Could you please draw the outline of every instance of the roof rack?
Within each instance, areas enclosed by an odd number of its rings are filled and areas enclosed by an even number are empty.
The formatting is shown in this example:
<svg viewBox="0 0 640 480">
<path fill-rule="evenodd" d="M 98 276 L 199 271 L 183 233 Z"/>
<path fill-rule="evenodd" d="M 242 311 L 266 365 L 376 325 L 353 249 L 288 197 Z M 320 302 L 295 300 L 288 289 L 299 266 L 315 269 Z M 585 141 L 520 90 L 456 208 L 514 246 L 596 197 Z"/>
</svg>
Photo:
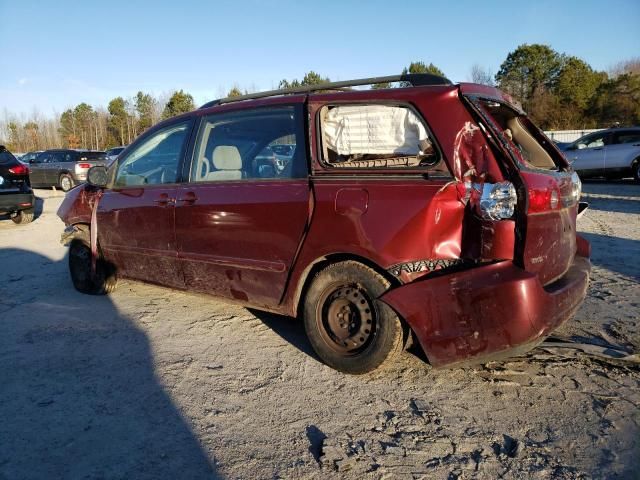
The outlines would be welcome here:
<svg viewBox="0 0 640 480">
<path fill-rule="evenodd" d="M 414 86 L 441 85 L 450 85 L 453 83 L 448 79 L 442 76 L 426 73 L 418 74 L 406 74 L 358 79 L 334 82 L 329 82 L 320 84 L 273 90 L 217 99 L 206 103 L 199 108 L 201 109 L 208 108 L 216 105 L 246 100 L 262 98 L 274 96 L 295 94 L 329 90 L 337 90 L 355 86 L 370 85 L 380 83 L 406 82 Z"/>
</svg>

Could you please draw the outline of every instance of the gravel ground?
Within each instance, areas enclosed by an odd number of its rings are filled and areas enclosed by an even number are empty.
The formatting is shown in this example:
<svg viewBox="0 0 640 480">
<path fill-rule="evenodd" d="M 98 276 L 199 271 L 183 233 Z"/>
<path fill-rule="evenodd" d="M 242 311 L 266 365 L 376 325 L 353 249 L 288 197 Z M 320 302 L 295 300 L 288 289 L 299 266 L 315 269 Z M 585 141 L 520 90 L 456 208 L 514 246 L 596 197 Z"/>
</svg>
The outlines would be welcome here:
<svg viewBox="0 0 640 480">
<path fill-rule="evenodd" d="M 418 355 L 408 353 L 392 368 L 364 376 L 347 376 L 327 368 L 314 357 L 300 323 L 205 297 L 124 281 L 111 297 L 85 296 L 74 291 L 67 274 L 65 249 L 57 243 L 63 225 L 54 214 L 63 194 L 41 189 L 42 213 L 32 225 L 16 226 L 9 220 L 0 221 L 0 479 L 57 478 L 226 478 L 489 478 L 637 478 L 640 467 L 640 370 L 636 364 L 600 358 L 566 349 L 538 349 L 523 357 L 472 368 L 433 371 Z M 557 336 L 634 353 L 640 352 L 640 186 L 627 182 L 584 184 L 584 198 L 592 204 L 578 227 L 592 243 L 594 271 L 588 298 L 574 319 L 557 332 Z"/>
</svg>

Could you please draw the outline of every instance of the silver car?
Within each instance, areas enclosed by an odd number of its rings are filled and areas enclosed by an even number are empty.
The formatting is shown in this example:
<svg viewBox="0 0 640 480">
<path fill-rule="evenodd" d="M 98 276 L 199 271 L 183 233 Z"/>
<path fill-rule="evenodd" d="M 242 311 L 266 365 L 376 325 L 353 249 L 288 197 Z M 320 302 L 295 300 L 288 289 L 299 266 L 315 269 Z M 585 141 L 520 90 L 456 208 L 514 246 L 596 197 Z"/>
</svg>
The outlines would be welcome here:
<svg viewBox="0 0 640 480">
<path fill-rule="evenodd" d="M 605 177 L 609 179 L 616 179 L 634 176 L 636 182 L 640 182 L 640 127 L 633 128 L 618 128 L 603 130 L 586 135 L 567 145 L 558 145 L 568 160 L 581 177 L 585 178 L 592 177 Z"/>
<path fill-rule="evenodd" d="M 121 152 L 125 150 L 126 146 L 117 146 L 119 147 L 114 147 L 109 149 L 105 152 L 107 157 L 107 165 L 111 165 L 117 158 Z"/>
<path fill-rule="evenodd" d="M 29 175 L 31 186 L 36 188 L 51 187 L 56 187 L 66 192 L 76 185 L 85 181 L 88 170 L 93 166 L 107 164 L 106 152 L 64 149 L 55 149 L 42 152 L 29 162 L 30 171 Z"/>
</svg>

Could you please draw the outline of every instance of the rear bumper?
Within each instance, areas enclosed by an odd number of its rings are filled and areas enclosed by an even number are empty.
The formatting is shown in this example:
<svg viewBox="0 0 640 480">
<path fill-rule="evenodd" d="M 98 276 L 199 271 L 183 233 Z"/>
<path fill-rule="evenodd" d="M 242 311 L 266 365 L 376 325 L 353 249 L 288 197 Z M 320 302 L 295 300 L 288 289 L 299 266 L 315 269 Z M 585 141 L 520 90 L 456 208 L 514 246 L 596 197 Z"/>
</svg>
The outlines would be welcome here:
<svg viewBox="0 0 640 480">
<path fill-rule="evenodd" d="M 399 313 L 413 329 L 431 364 L 437 367 L 463 363 L 480 363 L 522 353 L 534 347 L 559 326 L 573 315 L 585 297 L 589 281 L 591 265 L 588 257 L 576 255 L 573 263 L 565 275 L 550 285 L 543 287 L 536 276 L 517 267 L 510 260 L 434 278 L 425 278 L 396 288 L 383 295 L 381 299 Z"/>
<path fill-rule="evenodd" d="M 31 193 L 0 193 L 0 213 L 9 213 L 24 210 L 35 207 L 35 196 Z"/>
</svg>

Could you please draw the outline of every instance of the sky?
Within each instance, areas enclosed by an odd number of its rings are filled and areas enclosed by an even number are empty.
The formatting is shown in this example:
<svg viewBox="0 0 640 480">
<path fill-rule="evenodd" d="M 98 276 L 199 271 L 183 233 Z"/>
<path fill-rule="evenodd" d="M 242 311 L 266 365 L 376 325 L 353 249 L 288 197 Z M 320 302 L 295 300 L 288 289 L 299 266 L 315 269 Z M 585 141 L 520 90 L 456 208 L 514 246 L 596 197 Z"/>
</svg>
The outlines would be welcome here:
<svg viewBox="0 0 640 480">
<path fill-rule="evenodd" d="M 197 105 L 224 95 L 233 85 L 252 91 L 276 88 L 280 79 L 302 78 L 309 69 L 336 80 L 396 74 L 413 61 L 434 62 L 452 81 L 468 81 L 473 63 L 497 72 L 508 53 L 523 43 L 548 43 L 554 50 L 582 58 L 596 69 L 606 70 L 619 61 L 640 56 L 640 0 L 618 1 L 458 1 L 450 2 L 420 0 L 390 1 L 276 0 L 141 1 L 0 0 L 0 114 L 5 111 L 28 117 L 36 111 L 49 117 L 81 102 L 104 107 L 115 96 L 130 97 L 140 90 L 161 96 L 180 88 L 192 94 Z"/>
</svg>

